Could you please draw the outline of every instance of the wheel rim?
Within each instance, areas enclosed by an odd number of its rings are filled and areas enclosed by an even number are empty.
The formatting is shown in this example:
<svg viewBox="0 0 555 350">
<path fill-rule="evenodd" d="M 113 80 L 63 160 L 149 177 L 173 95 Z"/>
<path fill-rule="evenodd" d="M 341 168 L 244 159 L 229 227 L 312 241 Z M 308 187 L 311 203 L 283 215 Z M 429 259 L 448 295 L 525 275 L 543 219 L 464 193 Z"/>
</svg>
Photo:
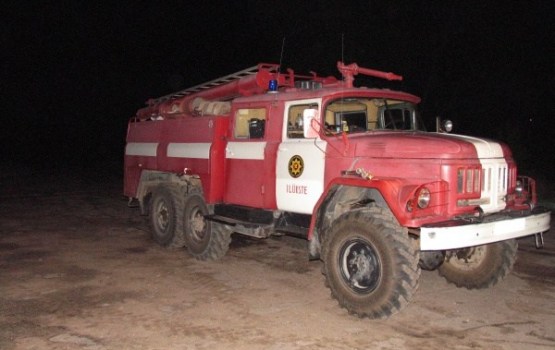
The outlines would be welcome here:
<svg viewBox="0 0 555 350">
<path fill-rule="evenodd" d="M 373 247 L 367 242 L 363 240 L 357 239 L 346 242 L 341 248 L 339 256 L 339 264 L 343 280 L 354 292 L 361 294 L 366 294 L 375 290 L 379 283 L 381 278 L 381 267 L 379 259 Z"/>
<path fill-rule="evenodd" d="M 165 201 L 161 201 L 157 203 L 156 218 L 156 223 L 158 227 L 161 231 L 165 231 L 169 225 L 170 217 L 170 215 L 168 207 Z"/>
<path fill-rule="evenodd" d="M 477 268 L 482 263 L 486 256 L 487 250 L 487 246 L 477 246 L 459 250 L 454 254 L 453 254 L 449 260 L 449 263 L 453 265 L 462 270 L 471 271 Z"/>
<path fill-rule="evenodd" d="M 196 243 L 202 242 L 206 235 L 206 224 L 202 210 L 198 206 L 191 209 L 190 222 L 190 229 L 191 237 Z"/>
</svg>

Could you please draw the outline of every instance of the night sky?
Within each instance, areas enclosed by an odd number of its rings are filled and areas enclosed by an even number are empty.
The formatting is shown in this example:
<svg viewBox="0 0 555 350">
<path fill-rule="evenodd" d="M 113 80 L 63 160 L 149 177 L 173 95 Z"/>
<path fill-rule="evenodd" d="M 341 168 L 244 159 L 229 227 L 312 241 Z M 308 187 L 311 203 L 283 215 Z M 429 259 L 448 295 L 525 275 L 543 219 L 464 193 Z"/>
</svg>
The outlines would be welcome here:
<svg viewBox="0 0 555 350">
<path fill-rule="evenodd" d="M 521 169 L 540 177 L 555 179 L 552 120 L 555 116 L 555 1 L 335 1 L 244 1 L 220 1 L 142 2 L 57 1 L 47 2 L 30 1 L 3 7 L 1 26 L 1 92 L 4 124 L 1 129 L 3 159 L 64 168 L 71 165 L 103 166 L 106 161 L 121 167 L 127 121 L 147 99 L 201 83 L 264 62 L 280 63 L 300 73 L 315 71 L 322 75 L 338 75 L 335 63 L 339 60 L 404 75 L 404 82 L 388 82 L 365 78 L 356 81 L 368 85 L 408 91 L 422 97 L 421 110 L 429 128 L 433 128 L 436 115 L 455 121 L 455 132 L 499 139 L 511 145 Z"/>
</svg>

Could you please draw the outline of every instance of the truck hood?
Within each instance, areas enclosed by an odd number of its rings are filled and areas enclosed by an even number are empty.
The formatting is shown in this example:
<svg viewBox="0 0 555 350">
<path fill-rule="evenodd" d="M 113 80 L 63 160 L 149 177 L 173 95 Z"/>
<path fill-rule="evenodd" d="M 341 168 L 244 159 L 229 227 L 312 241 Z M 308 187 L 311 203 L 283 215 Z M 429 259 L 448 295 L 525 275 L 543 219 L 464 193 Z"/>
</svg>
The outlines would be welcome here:
<svg viewBox="0 0 555 350">
<path fill-rule="evenodd" d="M 418 132 L 376 132 L 371 134 L 352 135 L 349 139 L 349 146 L 354 152 L 355 157 L 392 158 L 437 159 L 450 159 L 493 158 L 512 157 L 509 148 L 505 145 L 495 141 L 467 136 L 461 135 Z"/>
</svg>

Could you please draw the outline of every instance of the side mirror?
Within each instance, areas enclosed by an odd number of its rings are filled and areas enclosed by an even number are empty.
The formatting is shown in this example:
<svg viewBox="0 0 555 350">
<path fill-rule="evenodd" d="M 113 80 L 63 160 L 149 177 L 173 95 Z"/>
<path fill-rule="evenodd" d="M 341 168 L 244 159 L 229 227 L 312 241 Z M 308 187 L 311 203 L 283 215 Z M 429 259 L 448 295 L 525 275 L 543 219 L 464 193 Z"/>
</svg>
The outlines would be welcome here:
<svg viewBox="0 0 555 350">
<path fill-rule="evenodd" d="M 320 131 L 320 124 L 318 119 L 319 115 L 318 110 L 314 109 L 305 109 L 303 112 L 303 134 L 304 138 L 318 138 Z"/>
</svg>

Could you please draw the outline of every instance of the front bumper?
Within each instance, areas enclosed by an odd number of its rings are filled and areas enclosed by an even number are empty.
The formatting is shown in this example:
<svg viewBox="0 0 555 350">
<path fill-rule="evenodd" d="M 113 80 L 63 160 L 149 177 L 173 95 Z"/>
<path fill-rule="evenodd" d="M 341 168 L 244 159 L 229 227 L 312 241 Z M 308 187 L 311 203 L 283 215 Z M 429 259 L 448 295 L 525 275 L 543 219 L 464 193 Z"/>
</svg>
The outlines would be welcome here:
<svg viewBox="0 0 555 350">
<path fill-rule="evenodd" d="M 420 232 L 420 249 L 424 251 L 429 250 L 446 250 L 481 245 L 516 238 L 527 236 L 548 231 L 550 227 L 550 222 L 551 212 L 541 208 L 537 208 L 532 213 L 515 217 L 512 217 L 507 214 L 495 214 L 485 218 L 484 222 L 478 223 L 469 223 L 462 220 L 455 220 L 421 227 Z"/>
</svg>

